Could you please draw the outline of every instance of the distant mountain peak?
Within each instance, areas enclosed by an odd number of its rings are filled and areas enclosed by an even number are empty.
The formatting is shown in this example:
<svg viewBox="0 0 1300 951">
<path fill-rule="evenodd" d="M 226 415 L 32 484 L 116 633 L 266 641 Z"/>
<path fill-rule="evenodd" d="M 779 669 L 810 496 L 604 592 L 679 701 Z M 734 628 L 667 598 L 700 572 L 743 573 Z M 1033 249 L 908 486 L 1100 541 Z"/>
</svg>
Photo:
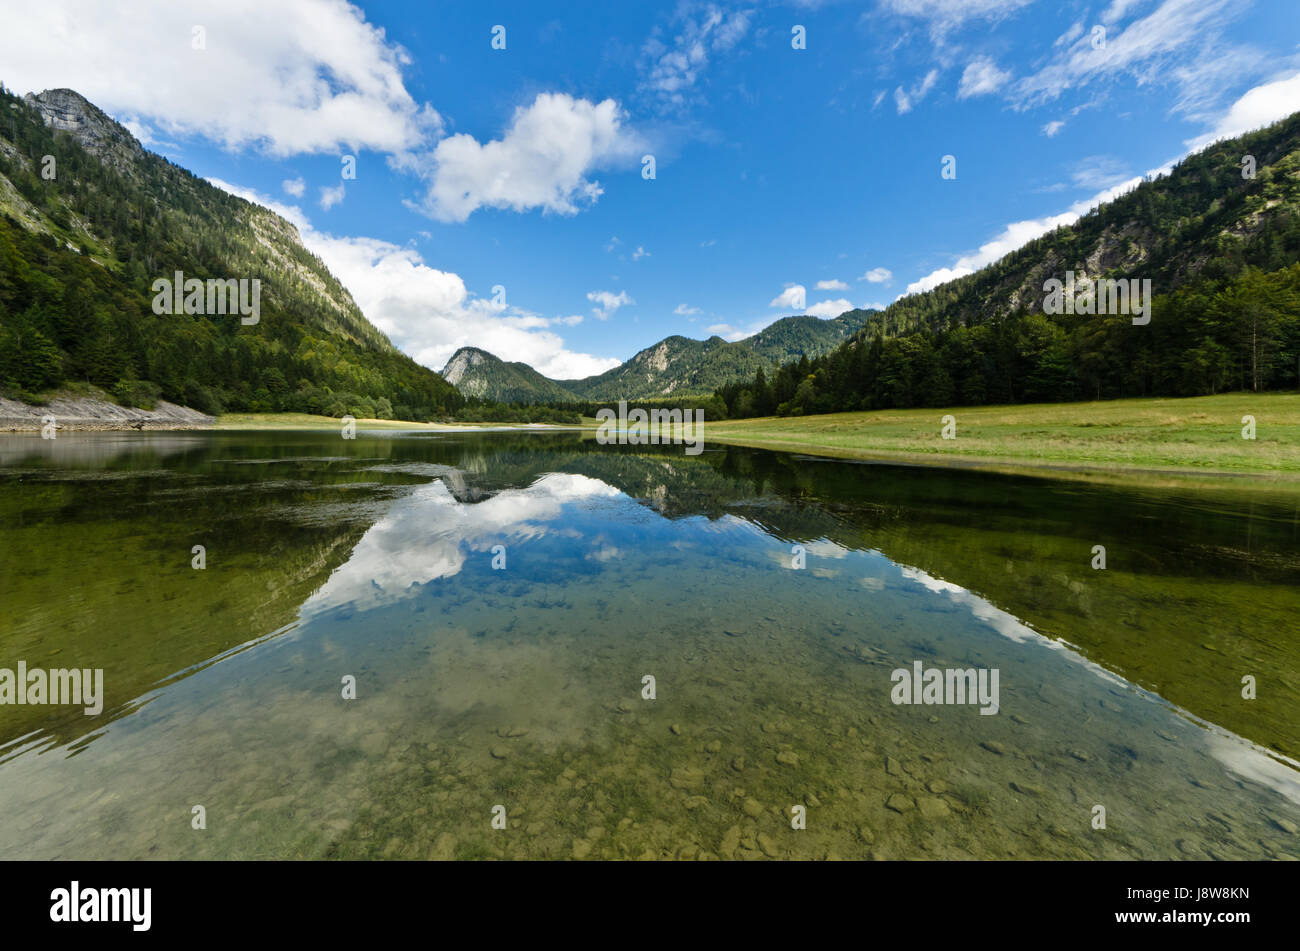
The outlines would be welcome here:
<svg viewBox="0 0 1300 951">
<path fill-rule="evenodd" d="M 701 340 L 678 334 L 671 335 L 637 352 L 621 365 L 596 376 L 575 380 L 550 380 L 522 362 L 506 362 L 476 347 L 459 348 L 442 371 L 443 377 L 458 388 L 463 395 L 499 401 L 552 402 L 709 396 L 718 385 L 752 380 L 758 368 L 774 372 L 784 362 L 804 356 L 812 358 L 830 351 L 858 331 L 874 311 L 852 310 L 830 320 L 808 315 L 782 317 L 755 335 L 731 343 L 716 334 Z"/>
<path fill-rule="evenodd" d="M 504 362 L 492 354 L 479 348 L 468 346 L 463 346 L 456 351 L 448 361 L 441 372 L 442 377 L 453 385 L 459 385 L 472 368 L 493 362 L 500 363 Z"/>
</svg>

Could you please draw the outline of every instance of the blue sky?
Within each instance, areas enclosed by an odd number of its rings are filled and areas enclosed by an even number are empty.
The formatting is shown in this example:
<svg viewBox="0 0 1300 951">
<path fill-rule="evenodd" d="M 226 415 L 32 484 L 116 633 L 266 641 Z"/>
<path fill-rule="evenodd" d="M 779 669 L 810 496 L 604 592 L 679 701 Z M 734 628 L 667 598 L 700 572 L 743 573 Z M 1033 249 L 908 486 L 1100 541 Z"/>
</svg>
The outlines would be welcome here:
<svg viewBox="0 0 1300 951">
<path fill-rule="evenodd" d="M 791 312 L 830 317 L 851 306 L 878 306 L 983 265 L 1213 139 L 1262 125 L 1300 107 L 1300 20 L 1294 0 L 889 0 L 854 2 L 592 4 L 282 0 L 87 5 L 69 0 L 46 0 L 41 16 L 15 22 L 0 40 L 1 79 L 21 92 L 70 85 L 125 123 L 150 147 L 204 177 L 285 213 L 393 342 L 436 370 L 461 345 L 476 345 L 561 378 L 600 372 L 669 334 L 743 336 Z M 356 156 L 356 179 L 342 179 L 342 155 Z M 943 156 L 955 157 L 956 178 L 941 177 Z M 642 176 L 647 153 L 656 159 L 653 181 Z M 793 49 L 794 28 L 803 27 L 806 49 Z M 497 25 L 504 27 L 505 50 L 492 48 Z"/>
</svg>

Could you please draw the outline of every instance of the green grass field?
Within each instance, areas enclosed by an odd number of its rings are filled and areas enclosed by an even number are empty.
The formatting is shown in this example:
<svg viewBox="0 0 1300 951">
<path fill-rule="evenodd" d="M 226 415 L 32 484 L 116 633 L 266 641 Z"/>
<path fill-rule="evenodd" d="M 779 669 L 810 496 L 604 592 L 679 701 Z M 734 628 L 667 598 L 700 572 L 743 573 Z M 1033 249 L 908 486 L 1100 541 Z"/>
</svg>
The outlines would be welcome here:
<svg viewBox="0 0 1300 951">
<path fill-rule="evenodd" d="M 1300 393 L 1237 394 L 1179 399 L 1136 399 L 1082 403 L 854 412 L 801 417 L 705 422 L 705 442 L 729 443 L 848 458 L 894 460 L 939 465 L 975 466 L 1010 471 L 1029 470 L 1078 474 L 1147 471 L 1208 476 L 1238 475 L 1300 484 Z M 341 425 L 338 419 L 304 414 L 240 414 L 221 415 L 215 429 L 335 430 Z M 444 431 L 526 427 L 483 424 L 427 424 L 390 420 L 357 420 L 357 429 Z M 954 416 L 957 431 L 954 439 L 942 439 L 943 416 Z M 1255 439 L 1243 439 L 1244 416 L 1255 418 Z M 584 418 L 584 428 L 595 430 L 596 420 Z"/>
<path fill-rule="evenodd" d="M 705 440 L 853 458 L 893 459 L 934 464 L 978 465 L 991 468 L 1113 472 L 1147 470 L 1202 474 L 1237 474 L 1300 482 L 1300 393 L 1238 394 L 1178 399 L 1136 399 L 1082 403 L 854 412 L 802 417 L 705 422 Z M 942 439 L 942 418 L 950 414 L 956 419 L 955 439 Z M 1243 416 L 1255 417 L 1256 439 L 1243 439 Z"/>
</svg>

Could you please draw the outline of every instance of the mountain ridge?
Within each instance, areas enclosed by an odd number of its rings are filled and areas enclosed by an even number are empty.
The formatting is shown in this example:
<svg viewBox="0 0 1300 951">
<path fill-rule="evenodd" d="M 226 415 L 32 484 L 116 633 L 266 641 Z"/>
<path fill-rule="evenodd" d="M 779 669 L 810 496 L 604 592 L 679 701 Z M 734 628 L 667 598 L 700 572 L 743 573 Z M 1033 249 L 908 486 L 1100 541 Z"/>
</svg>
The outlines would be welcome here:
<svg viewBox="0 0 1300 951">
<path fill-rule="evenodd" d="M 505 361 L 478 347 L 461 347 L 448 361 L 441 374 L 466 396 L 502 402 L 579 402 L 624 399 L 661 399 L 677 397 L 707 397 L 721 384 L 751 378 L 759 368 L 774 370 L 790 355 L 814 358 L 851 336 L 874 311 L 853 309 L 829 320 L 805 314 L 781 318 L 751 336 L 731 342 L 715 334 L 702 340 L 673 334 L 641 350 L 620 365 L 602 373 L 579 379 L 550 379 L 524 363 Z"/>
</svg>

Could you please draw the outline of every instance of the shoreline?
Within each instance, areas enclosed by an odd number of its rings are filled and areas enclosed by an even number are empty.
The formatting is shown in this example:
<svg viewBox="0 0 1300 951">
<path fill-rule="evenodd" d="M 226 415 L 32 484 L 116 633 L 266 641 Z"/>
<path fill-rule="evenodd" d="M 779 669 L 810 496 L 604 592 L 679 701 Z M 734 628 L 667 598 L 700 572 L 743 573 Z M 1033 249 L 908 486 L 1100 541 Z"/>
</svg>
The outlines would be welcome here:
<svg viewBox="0 0 1300 951">
<path fill-rule="evenodd" d="M 850 448 L 731 435 L 705 436 L 705 442 L 784 452 L 794 455 L 837 461 L 947 469 L 971 470 L 996 474 L 1106 482 L 1128 481 L 1133 477 L 1147 477 L 1143 487 L 1191 485 L 1200 478 L 1205 485 L 1292 489 L 1300 492 L 1300 472 L 1258 471 L 1239 471 L 1220 469 L 1195 469 L 1132 464 L 1120 462 L 1099 463 L 1083 461 L 1072 462 L 952 453 L 945 455 L 867 448 Z M 1149 481 L 1153 477 L 1166 481 Z"/>
<path fill-rule="evenodd" d="M 1077 404 L 1041 404 L 945 409 L 912 409 L 704 422 L 703 441 L 870 464 L 910 465 L 1064 479 L 1133 483 L 1139 480 L 1148 487 L 1204 485 L 1271 488 L 1290 492 L 1300 488 L 1300 393 L 1258 394 L 1238 393 L 1209 397 L 1135 399 Z M 293 432 L 338 431 L 340 419 L 297 413 L 231 413 L 215 417 L 162 401 L 152 410 L 123 407 L 100 398 L 66 393 L 41 406 L 0 399 L 0 433 L 37 433 L 44 417 L 54 416 L 58 432 L 276 431 Z M 364 432 L 444 433 L 469 432 L 577 432 L 591 439 L 601 424 L 586 417 L 580 424 L 532 423 L 425 423 L 397 420 L 357 419 L 356 430 Z M 953 413 L 961 425 L 953 442 L 940 442 L 939 423 Z M 1242 439 L 1240 419 L 1247 413 L 1260 424 L 1256 440 Z"/>
</svg>

